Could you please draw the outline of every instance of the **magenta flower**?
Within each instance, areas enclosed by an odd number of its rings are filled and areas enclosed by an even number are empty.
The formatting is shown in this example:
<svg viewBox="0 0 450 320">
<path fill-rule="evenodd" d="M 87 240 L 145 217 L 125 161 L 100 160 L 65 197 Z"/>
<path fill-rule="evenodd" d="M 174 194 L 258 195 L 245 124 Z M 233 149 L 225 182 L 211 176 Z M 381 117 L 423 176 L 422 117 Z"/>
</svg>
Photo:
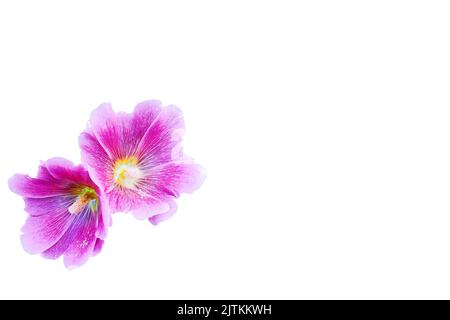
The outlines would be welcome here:
<svg viewBox="0 0 450 320">
<path fill-rule="evenodd" d="M 134 213 L 138 218 L 147 219 L 154 224 L 166 219 L 176 211 L 176 205 L 174 199 L 184 192 L 191 193 L 201 185 L 205 176 L 203 168 L 192 161 L 183 154 L 180 143 L 184 129 L 184 124 L 181 111 L 176 106 L 169 106 L 163 107 L 159 101 L 145 101 L 136 106 L 134 112 L 130 114 L 114 112 L 110 104 L 102 104 L 92 113 L 87 129 L 80 136 L 79 142 L 82 154 L 82 159 L 85 163 L 93 180 L 105 193 L 112 212 L 121 211 Z"/>
<path fill-rule="evenodd" d="M 21 238 L 24 249 L 31 254 L 41 253 L 44 258 L 55 259 L 64 255 L 64 263 L 67 268 L 71 268 L 79 266 L 86 262 L 88 258 L 100 252 L 106 235 L 106 230 L 110 223 L 110 217 L 107 203 L 100 190 L 91 180 L 87 171 L 83 166 L 76 166 L 69 161 L 61 158 L 53 158 L 41 164 L 36 178 L 32 178 L 26 175 L 16 174 L 8 181 L 11 190 L 24 198 L 25 208 L 29 215 L 25 224 L 22 229 L 23 233 Z"/>
</svg>

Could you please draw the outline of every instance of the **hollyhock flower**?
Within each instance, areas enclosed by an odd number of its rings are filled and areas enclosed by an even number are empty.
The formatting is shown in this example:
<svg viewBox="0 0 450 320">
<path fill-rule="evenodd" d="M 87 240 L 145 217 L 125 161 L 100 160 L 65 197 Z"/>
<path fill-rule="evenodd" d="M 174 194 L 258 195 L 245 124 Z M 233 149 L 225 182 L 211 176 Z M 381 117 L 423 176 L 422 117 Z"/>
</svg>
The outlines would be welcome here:
<svg viewBox="0 0 450 320">
<path fill-rule="evenodd" d="M 174 199 L 184 192 L 191 193 L 201 185 L 205 176 L 203 168 L 184 155 L 181 148 L 181 139 L 184 129 L 184 124 L 181 111 L 175 106 L 164 106 L 158 101 L 145 101 L 137 105 L 131 114 L 121 112 L 115 113 L 110 104 L 102 104 L 92 112 L 87 128 L 80 136 L 79 141 L 82 154 L 82 159 L 86 164 L 92 178 L 104 191 L 112 211 L 132 212 L 137 217 L 143 219 L 147 218 L 154 224 L 166 219 L 176 211 L 176 205 Z"/>
<path fill-rule="evenodd" d="M 29 215 L 25 224 L 22 229 L 23 234 L 21 240 L 25 251 L 34 254 L 40 253 L 44 258 L 55 259 L 63 255 L 66 268 L 71 268 L 79 266 L 86 262 L 88 258 L 100 252 L 106 235 L 106 230 L 110 223 L 110 216 L 106 200 L 98 188 L 90 178 L 86 169 L 82 165 L 76 166 L 70 161 L 60 158 L 53 158 L 39 165 L 37 177 L 33 179 L 27 175 L 16 174 L 8 181 L 11 190 L 25 199 L 25 210 Z"/>
</svg>

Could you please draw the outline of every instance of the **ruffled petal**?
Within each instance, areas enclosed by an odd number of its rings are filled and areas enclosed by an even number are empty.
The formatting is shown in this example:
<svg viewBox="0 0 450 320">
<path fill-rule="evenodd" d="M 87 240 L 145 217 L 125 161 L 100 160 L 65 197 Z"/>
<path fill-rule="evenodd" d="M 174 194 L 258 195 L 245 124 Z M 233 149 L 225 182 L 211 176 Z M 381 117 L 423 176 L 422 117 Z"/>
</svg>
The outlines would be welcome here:
<svg viewBox="0 0 450 320">
<path fill-rule="evenodd" d="M 154 225 L 156 225 L 161 222 L 168 219 L 172 216 L 174 215 L 177 210 L 177 206 L 175 201 L 172 199 L 168 199 L 166 203 L 167 203 L 168 207 L 166 211 L 161 213 L 152 213 L 154 214 L 147 219 Z"/>
<path fill-rule="evenodd" d="M 120 156 L 120 152 L 118 147 L 118 143 L 121 139 L 119 129 L 117 125 L 116 115 L 112 108 L 111 104 L 107 103 L 104 103 L 94 110 L 91 114 L 89 122 L 89 131 L 92 131 L 99 143 L 111 159 L 115 159 Z"/>
<path fill-rule="evenodd" d="M 177 147 L 176 151 L 177 158 L 179 158 L 180 148 L 179 144 L 184 132 L 184 123 L 181 110 L 175 106 L 168 106 L 163 108 L 157 119 L 150 126 L 142 138 L 137 151 L 140 164 L 144 170 L 149 169 L 154 167 L 174 160 L 172 157 L 174 148 Z"/>
<path fill-rule="evenodd" d="M 144 203 L 140 206 L 135 209 L 132 209 L 131 212 L 138 220 L 144 220 L 155 215 L 162 214 L 163 214 L 170 210 L 170 206 L 167 202 L 166 200 L 151 199 Z"/>
<path fill-rule="evenodd" d="M 54 177 L 55 181 L 66 181 L 73 184 L 84 185 L 96 188 L 96 185 L 92 181 L 86 168 L 81 165 L 76 166 L 70 161 L 63 158 L 53 158 L 46 161 L 45 165 L 51 175 Z"/>
<path fill-rule="evenodd" d="M 132 114 L 120 113 L 115 113 L 109 103 L 102 104 L 95 110 L 91 114 L 88 131 L 92 132 L 100 144 L 111 159 L 118 159 L 135 153 L 139 143 L 147 130 L 160 114 L 162 109 L 161 102 L 154 100 L 150 100 L 139 103 Z"/>
<path fill-rule="evenodd" d="M 43 161 L 39 167 L 37 175 L 37 179 L 46 180 L 54 182 L 58 182 L 55 179 L 51 174 L 46 166 L 46 163 L 44 162 Z"/>
<path fill-rule="evenodd" d="M 137 209 L 132 210 L 133 215 L 140 220 L 148 219 L 152 224 L 156 225 L 160 222 L 165 220 L 169 218 L 176 212 L 177 208 L 175 201 L 171 198 L 164 199 L 165 200 L 153 203 L 147 203 Z"/>
<path fill-rule="evenodd" d="M 137 104 L 132 114 L 118 113 L 117 116 L 117 124 L 121 133 L 120 146 L 119 145 L 121 158 L 122 157 L 132 156 L 136 154 L 140 142 L 147 131 L 158 118 L 163 108 L 161 102 L 156 100 L 149 100 Z"/>
</svg>

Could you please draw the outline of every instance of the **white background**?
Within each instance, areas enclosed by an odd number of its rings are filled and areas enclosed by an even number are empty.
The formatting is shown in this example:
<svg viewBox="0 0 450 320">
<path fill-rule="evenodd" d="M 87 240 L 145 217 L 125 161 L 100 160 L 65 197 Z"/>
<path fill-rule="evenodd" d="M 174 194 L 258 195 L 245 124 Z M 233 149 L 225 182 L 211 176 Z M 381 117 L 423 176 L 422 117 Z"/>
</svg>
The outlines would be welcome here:
<svg viewBox="0 0 450 320">
<path fill-rule="evenodd" d="M 299 298 L 450 298 L 450 4 L 446 1 L 120 1 L 0 1 L 0 196 L 1 204 L 0 241 L 0 298 L 143 298 L 148 299 L 183 298 Z M 111 101 L 116 110 L 131 111 L 137 102 L 151 98 L 182 107 L 186 120 L 185 152 L 207 168 L 208 176 L 202 188 L 192 195 L 182 195 L 176 216 L 156 227 L 125 214 L 116 214 L 102 253 L 77 270 L 67 271 L 60 260 L 50 261 L 24 253 L 19 240 L 20 229 L 26 218 L 21 198 L 9 191 L 6 180 L 16 172 L 35 174 L 39 161 L 58 155 L 79 162 L 77 139 L 93 109 L 102 102 Z"/>
</svg>

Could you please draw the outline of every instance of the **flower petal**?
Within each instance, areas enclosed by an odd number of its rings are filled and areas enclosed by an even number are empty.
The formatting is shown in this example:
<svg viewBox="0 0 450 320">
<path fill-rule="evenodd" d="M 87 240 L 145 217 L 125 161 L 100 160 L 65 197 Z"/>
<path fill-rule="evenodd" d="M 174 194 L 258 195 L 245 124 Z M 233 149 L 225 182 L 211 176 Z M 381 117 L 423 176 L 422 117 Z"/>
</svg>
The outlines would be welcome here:
<svg viewBox="0 0 450 320">
<path fill-rule="evenodd" d="M 105 239 L 107 234 L 107 228 L 111 226 L 112 224 L 111 216 L 110 211 L 107 200 L 104 196 L 100 196 L 99 199 L 98 212 L 99 216 L 98 219 L 98 223 L 96 233 L 96 237 L 97 237 L 101 239 Z"/>
<path fill-rule="evenodd" d="M 142 206 L 137 209 L 132 210 L 133 215 L 140 220 L 148 219 L 152 224 L 156 225 L 160 222 L 166 220 L 172 216 L 177 211 L 177 206 L 173 198 L 168 198 L 163 201 L 153 204 L 147 203 L 146 205 Z"/>
<path fill-rule="evenodd" d="M 64 254 L 64 264 L 69 268 L 82 265 L 90 256 L 94 247 L 96 240 L 95 232 L 97 224 L 97 216 L 89 210 L 85 210 L 77 215 L 75 217 L 69 228 L 61 238 L 60 240 L 42 254 L 46 258 L 55 259 Z"/>
<path fill-rule="evenodd" d="M 177 210 L 177 206 L 174 200 L 172 199 L 167 200 L 168 208 L 166 212 L 153 214 L 148 220 L 154 225 L 156 225 L 161 222 L 168 219 L 175 214 L 176 210 Z"/>
<path fill-rule="evenodd" d="M 67 268 L 72 268 L 80 266 L 86 262 L 91 256 L 95 255 L 93 251 L 96 243 L 97 239 L 95 235 L 96 232 L 97 220 L 94 214 L 91 213 L 86 215 L 88 216 L 88 221 L 85 221 L 82 225 L 81 223 L 74 241 L 71 241 L 68 248 L 64 254 L 64 263 Z"/>
<path fill-rule="evenodd" d="M 116 115 L 112 108 L 111 104 L 107 103 L 104 103 L 94 110 L 91 114 L 89 122 L 89 128 L 97 139 L 99 143 L 103 148 L 110 158 L 113 159 L 120 155 L 117 145 L 120 140 L 120 134 L 116 119 Z"/>
<path fill-rule="evenodd" d="M 42 162 L 38 169 L 37 178 L 43 180 L 47 180 L 51 181 L 56 182 L 55 178 L 53 177 L 46 166 L 46 162 Z"/>
<path fill-rule="evenodd" d="M 137 150 L 142 168 L 147 169 L 172 161 L 172 151 L 179 143 L 184 131 L 184 123 L 181 111 L 175 106 L 168 106 L 163 108 L 157 119 L 152 124 L 148 129 L 142 138 Z"/>
<path fill-rule="evenodd" d="M 151 202 L 153 199 L 147 199 L 150 195 L 145 195 L 140 193 L 135 190 L 119 188 L 114 188 L 106 194 L 111 212 L 127 212 L 135 208 L 139 207 L 147 202 Z"/>
<path fill-rule="evenodd" d="M 64 182 L 54 183 L 56 182 L 48 180 L 32 178 L 27 175 L 17 174 L 9 179 L 9 188 L 15 193 L 21 196 L 26 197 L 37 198 L 50 197 L 67 194 L 68 183 Z"/>
<path fill-rule="evenodd" d="M 154 100 L 149 100 L 137 104 L 132 114 L 117 113 L 117 116 L 119 129 L 121 133 L 120 147 L 121 156 L 124 157 L 134 155 L 142 138 L 147 131 L 157 119 L 163 109 L 160 101 Z"/>
<path fill-rule="evenodd" d="M 103 246 L 104 242 L 104 240 L 97 238 L 93 249 L 92 256 L 96 256 L 101 250 Z"/>
<path fill-rule="evenodd" d="M 107 189 L 107 186 L 111 184 L 113 166 L 112 161 L 102 146 L 101 146 L 96 137 L 88 133 L 85 132 L 80 135 L 79 140 L 79 145 L 82 151 L 82 161 L 88 166 L 92 180 L 103 190 Z"/>
<path fill-rule="evenodd" d="M 183 163 L 171 162 L 151 169 L 146 177 L 141 181 L 140 188 L 143 192 L 159 199 L 164 199 L 168 196 L 179 197 L 180 193 L 191 193 L 201 186 L 205 178 L 206 174 L 204 168 L 198 164 L 190 163 Z"/>
<path fill-rule="evenodd" d="M 35 216 L 29 216 L 25 224 L 22 228 L 23 234 L 21 238 L 22 244 L 25 250 L 26 251 L 31 254 L 41 253 L 51 247 L 60 239 L 70 226 L 73 221 L 74 217 L 67 211 L 67 207 L 58 206 L 48 201 L 47 206 L 47 213 Z M 45 198 L 49 200 L 53 198 Z"/>
<path fill-rule="evenodd" d="M 149 218 L 155 215 L 163 214 L 170 210 L 170 206 L 168 202 L 169 201 L 157 201 L 153 200 L 153 202 L 149 201 L 143 205 L 142 205 L 136 209 L 134 209 L 131 211 L 134 216 L 139 220 L 144 220 Z"/>
<path fill-rule="evenodd" d="M 95 188 L 96 186 L 91 180 L 87 171 L 84 167 L 80 165 L 76 166 L 70 161 L 63 158 L 53 158 L 48 160 L 44 163 L 46 167 L 50 174 L 54 177 L 55 181 L 70 181 L 74 184 L 80 184 L 88 186 Z"/>
<path fill-rule="evenodd" d="M 63 208 L 68 208 L 73 201 L 73 196 L 63 195 L 61 196 L 57 196 L 41 198 L 24 198 L 25 206 L 25 211 L 31 216 L 38 216 L 42 215 L 51 214 L 56 210 Z"/>
</svg>

